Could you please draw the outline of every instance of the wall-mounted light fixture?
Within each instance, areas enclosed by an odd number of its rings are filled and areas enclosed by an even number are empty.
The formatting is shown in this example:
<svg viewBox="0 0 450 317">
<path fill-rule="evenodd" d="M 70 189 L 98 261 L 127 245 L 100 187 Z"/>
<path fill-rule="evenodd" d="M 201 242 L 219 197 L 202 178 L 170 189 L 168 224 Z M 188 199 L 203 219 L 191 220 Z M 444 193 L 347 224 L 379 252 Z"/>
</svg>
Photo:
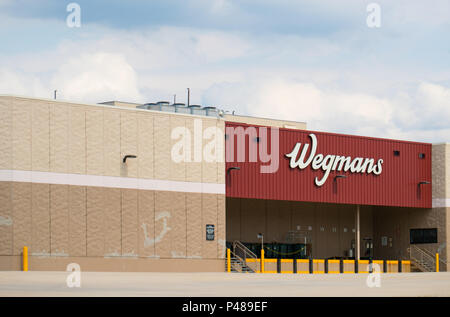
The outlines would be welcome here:
<svg viewBox="0 0 450 317">
<path fill-rule="evenodd" d="M 432 184 L 428 181 L 421 181 L 418 183 L 417 190 L 417 198 L 420 199 L 421 199 L 421 185 Z"/>
<path fill-rule="evenodd" d="M 347 176 L 345 175 L 336 175 L 333 179 L 333 187 L 334 193 L 337 193 L 337 180 L 340 178 L 347 178 Z"/>
<path fill-rule="evenodd" d="M 231 174 L 230 176 L 231 171 L 236 170 L 240 170 L 240 167 L 229 167 L 227 170 L 227 172 L 228 184 L 231 185 L 231 176 L 230 178 Z"/>
<path fill-rule="evenodd" d="M 126 163 L 126 160 L 129 158 L 137 158 L 137 156 L 135 155 L 125 155 L 123 158 L 123 163 Z"/>
</svg>

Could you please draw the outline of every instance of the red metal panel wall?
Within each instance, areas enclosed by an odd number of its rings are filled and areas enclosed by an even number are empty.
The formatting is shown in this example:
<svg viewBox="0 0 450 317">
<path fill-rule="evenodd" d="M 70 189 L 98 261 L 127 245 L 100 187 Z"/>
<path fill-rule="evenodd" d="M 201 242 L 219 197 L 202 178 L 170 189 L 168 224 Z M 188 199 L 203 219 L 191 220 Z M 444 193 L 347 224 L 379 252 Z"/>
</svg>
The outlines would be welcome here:
<svg viewBox="0 0 450 317">
<path fill-rule="evenodd" d="M 226 166 L 226 196 L 231 197 L 336 203 L 431 208 L 431 184 L 417 185 L 422 181 L 431 182 L 431 144 L 335 134 L 303 130 L 279 129 L 279 169 L 274 173 L 260 173 L 260 167 L 269 164 L 261 162 L 258 155 L 258 162 L 249 162 L 248 142 L 257 142 L 252 138 L 246 136 L 246 157 L 245 162 L 237 162 L 236 155 L 233 162 L 227 159 Z M 316 176 L 321 179 L 324 173 L 321 169 L 314 170 L 309 166 L 302 170 L 296 168 L 292 169 L 289 165 L 290 159 L 284 155 L 292 152 L 296 143 L 301 142 L 303 147 L 305 143 L 310 144 L 306 158 L 310 154 L 311 144 L 310 133 L 315 134 L 318 142 L 316 154 L 328 154 L 366 158 L 383 159 L 383 169 L 380 175 L 373 174 L 332 171 L 324 184 L 320 187 L 315 185 L 314 180 Z M 245 129 L 250 126 L 246 124 L 227 122 L 226 149 L 229 153 L 230 140 L 234 138 L 235 155 L 237 150 L 237 137 L 229 134 L 230 128 L 241 127 Z M 334 180 L 335 175 L 345 175 L 348 177 Z M 399 156 L 394 156 L 394 151 L 401 151 Z M 419 158 L 419 153 L 425 153 L 425 158 Z M 229 170 L 230 167 L 239 167 L 240 170 Z M 259 135 L 259 126 L 252 126 L 257 129 Z M 272 142 L 269 131 L 269 144 Z"/>
</svg>

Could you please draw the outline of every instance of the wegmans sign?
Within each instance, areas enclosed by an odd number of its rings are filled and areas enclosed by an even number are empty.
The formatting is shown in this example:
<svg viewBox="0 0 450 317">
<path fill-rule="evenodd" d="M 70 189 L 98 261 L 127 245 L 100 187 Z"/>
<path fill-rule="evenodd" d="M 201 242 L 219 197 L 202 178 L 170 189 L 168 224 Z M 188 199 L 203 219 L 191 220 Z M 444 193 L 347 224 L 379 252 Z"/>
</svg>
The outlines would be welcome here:
<svg viewBox="0 0 450 317">
<path fill-rule="evenodd" d="M 311 150 L 307 159 L 306 156 L 310 144 L 305 143 L 302 149 L 302 143 L 296 143 L 291 153 L 285 154 L 290 160 L 290 168 L 294 168 L 298 167 L 301 171 L 310 165 L 313 170 L 318 170 L 320 169 L 324 171 L 323 178 L 315 177 L 315 184 L 318 186 L 322 186 L 326 181 L 331 171 L 341 171 L 355 173 L 364 173 L 378 175 L 382 174 L 382 169 L 383 159 L 378 159 L 375 164 L 375 158 L 370 158 L 343 156 L 332 154 L 316 154 L 318 144 L 317 137 L 313 134 L 309 134 L 311 141 Z"/>
</svg>

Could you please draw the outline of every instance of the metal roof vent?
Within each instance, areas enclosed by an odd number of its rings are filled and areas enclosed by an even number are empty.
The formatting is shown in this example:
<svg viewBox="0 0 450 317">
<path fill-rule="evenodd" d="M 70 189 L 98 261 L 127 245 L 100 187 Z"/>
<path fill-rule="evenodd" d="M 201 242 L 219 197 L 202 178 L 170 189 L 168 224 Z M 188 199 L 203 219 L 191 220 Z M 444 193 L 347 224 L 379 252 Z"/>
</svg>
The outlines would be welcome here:
<svg viewBox="0 0 450 317">
<path fill-rule="evenodd" d="M 147 104 L 140 105 L 135 108 L 142 109 L 147 109 L 147 110 L 151 109 L 151 106 L 157 105 L 154 103 L 145 103 Z"/>
<path fill-rule="evenodd" d="M 175 112 L 179 113 L 190 114 L 192 110 L 183 103 L 174 103 L 173 105 L 175 108 Z"/>
<path fill-rule="evenodd" d="M 190 105 L 187 107 L 189 107 L 191 111 L 190 113 L 196 115 L 206 115 L 206 111 L 203 109 L 201 105 Z"/>
<path fill-rule="evenodd" d="M 217 117 L 219 113 L 217 108 L 215 107 L 210 106 L 202 108 L 205 110 L 206 114 L 206 116 L 212 116 Z"/>
</svg>

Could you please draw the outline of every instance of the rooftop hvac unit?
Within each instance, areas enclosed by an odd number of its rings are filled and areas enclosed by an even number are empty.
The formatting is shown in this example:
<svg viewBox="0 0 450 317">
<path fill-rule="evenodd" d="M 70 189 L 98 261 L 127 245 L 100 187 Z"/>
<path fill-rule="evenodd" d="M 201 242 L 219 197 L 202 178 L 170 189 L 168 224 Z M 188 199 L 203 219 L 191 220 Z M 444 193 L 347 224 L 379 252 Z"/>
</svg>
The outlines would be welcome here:
<svg viewBox="0 0 450 317">
<path fill-rule="evenodd" d="M 160 111 L 169 112 L 175 112 L 175 107 L 168 102 L 166 101 L 161 101 L 157 103 L 160 107 Z"/>
<path fill-rule="evenodd" d="M 160 105 L 156 103 L 147 103 L 146 105 L 145 103 L 146 108 L 145 109 L 149 110 L 153 110 L 160 111 L 161 109 Z"/>
<path fill-rule="evenodd" d="M 206 115 L 206 110 L 205 110 L 199 105 L 189 105 L 191 106 L 187 106 L 189 107 L 191 111 L 190 113 L 194 115 L 204 115 L 202 116 Z"/>
<path fill-rule="evenodd" d="M 205 110 L 207 116 L 212 116 L 217 117 L 218 115 L 218 109 L 215 107 L 210 106 L 202 108 Z"/>
<path fill-rule="evenodd" d="M 186 107 L 184 103 L 174 103 L 173 105 L 175 109 L 176 114 L 177 113 L 190 114 L 190 108 Z"/>
</svg>

